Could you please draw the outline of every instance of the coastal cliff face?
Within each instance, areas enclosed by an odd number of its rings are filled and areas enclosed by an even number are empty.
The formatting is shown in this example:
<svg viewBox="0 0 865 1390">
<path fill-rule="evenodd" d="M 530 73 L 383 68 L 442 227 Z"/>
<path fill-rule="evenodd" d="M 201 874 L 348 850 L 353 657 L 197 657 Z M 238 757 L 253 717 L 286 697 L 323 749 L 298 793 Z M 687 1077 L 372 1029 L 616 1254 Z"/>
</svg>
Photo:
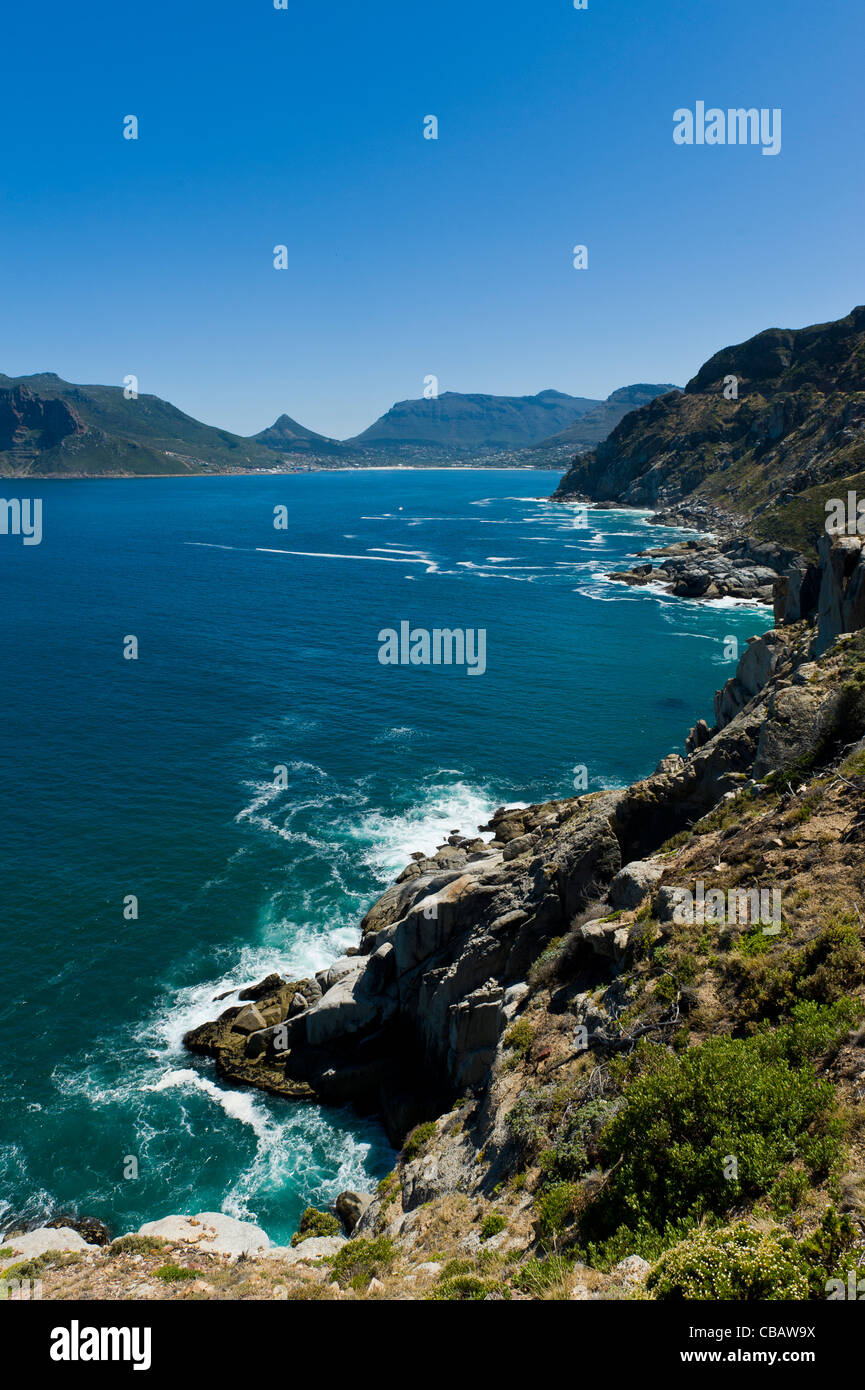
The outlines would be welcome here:
<svg viewBox="0 0 865 1390">
<path fill-rule="evenodd" d="M 844 319 L 799 330 L 770 329 L 741 344 L 726 348 L 709 359 L 681 393 L 670 393 L 629 414 L 597 449 L 574 462 L 554 495 L 560 500 L 579 499 L 651 507 L 661 511 L 686 504 L 695 520 L 702 510 L 705 529 L 712 529 L 713 514 L 735 527 L 748 523 L 749 533 L 812 555 L 824 527 L 824 497 L 836 494 L 838 480 L 855 480 L 865 466 L 865 307 L 857 307 Z"/>
<path fill-rule="evenodd" d="M 832 468 L 849 466 L 859 440 L 837 443 L 837 413 L 856 419 L 863 312 L 796 335 L 773 331 L 732 352 L 757 382 L 776 384 L 809 408 L 767 443 L 742 445 L 755 481 L 769 456 L 779 468 L 829 419 L 815 468 L 827 470 L 790 503 L 737 511 L 696 484 L 687 492 L 668 428 L 684 409 L 705 411 L 707 391 L 733 359 L 720 353 L 679 396 L 651 402 L 619 427 L 630 450 L 576 463 L 556 496 L 634 503 L 632 485 L 663 461 L 668 519 L 714 533 L 648 553 L 653 562 L 617 577 L 629 583 L 662 581 L 681 598 L 752 597 L 775 604 L 776 627 L 749 642 L 734 675 L 715 695 L 713 725 L 700 721 L 652 775 L 628 787 L 497 811 L 475 837 L 452 836 L 432 855 L 417 854 L 360 922 L 358 945 L 315 977 L 290 981 L 273 974 L 222 999 L 219 1015 L 187 1035 L 185 1044 L 235 1084 L 380 1115 L 398 1154 L 394 1169 L 370 1193 L 342 1193 L 333 1212 L 306 1212 L 292 1252 L 266 1249 L 264 1234 L 234 1233 L 256 1243 L 241 1297 L 477 1299 L 562 1298 L 824 1299 L 833 1280 L 865 1277 L 865 557 L 862 537 L 826 535 L 821 487 L 846 492 Z M 122 1263 L 73 1245 L 57 1269 L 58 1289 L 123 1291 Z M 132 1239 L 170 1238 L 175 1257 L 188 1262 L 198 1218 L 172 1218 Z M 224 1272 L 195 1253 L 200 1297 L 220 1297 Z M 754 529 L 767 516 L 800 529 L 782 542 Z M 125 1245 L 117 1255 L 144 1259 L 146 1279 L 162 1253 Z"/>
<path fill-rule="evenodd" d="M 826 534 L 827 502 L 865 495 L 865 312 L 861 306 L 841 320 L 796 331 L 772 329 L 714 355 L 680 393 L 670 393 L 629 414 L 597 449 L 575 460 L 553 495 L 557 501 L 648 507 L 655 510 L 654 520 L 710 533 L 706 536 L 638 552 L 638 564 L 608 577 L 633 586 L 658 585 L 679 597 L 695 599 L 742 598 L 772 604 L 778 625 L 819 615 L 820 651 L 840 632 L 856 630 L 863 618 L 862 573 L 856 575 L 862 532 L 855 533 L 841 540 Z"/>
<path fill-rule="evenodd" d="M 354 1212 L 349 1248 L 379 1252 L 371 1297 L 628 1297 L 645 1284 L 651 1296 L 676 1297 L 701 1252 L 691 1249 L 701 1222 L 723 1241 L 745 1241 L 734 1219 L 761 1220 L 796 1266 L 786 1297 L 811 1296 L 841 1258 L 852 1261 L 865 1211 L 865 958 L 861 899 L 865 852 L 865 639 L 831 630 L 859 612 L 849 588 L 861 560 L 831 546 L 821 584 L 821 627 L 804 620 L 753 638 L 715 703 L 715 724 L 695 726 L 681 755 L 665 756 L 653 775 L 629 787 L 495 813 L 480 839 L 449 841 L 429 858 L 418 854 L 362 921 L 359 948 L 310 981 L 268 978 L 186 1039 L 189 1048 L 213 1057 L 224 1077 L 293 1097 L 344 1103 L 381 1114 L 401 1154 L 395 1170 Z M 694 1133 L 692 1105 L 716 1117 L 720 1160 L 735 1155 L 739 1177 L 718 1182 L 714 1167 L 678 1197 L 680 1153 L 716 1143 L 709 1132 Z M 680 921 L 679 901 L 714 893 L 737 912 Z M 662 1143 L 643 1135 L 637 1112 L 652 1090 L 650 1111 L 670 1113 Z M 793 1087 L 811 1118 L 777 1117 L 778 1097 Z M 755 1108 L 738 1131 L 732 1096 Z M 782 906 L 771 920 L 762 910 L 773 893 Z M 678 1110 L 681 1089 L 691 1086 L 691 1101 Z"/>
<path fill-rule="evenodd" d="M 715 724 L 690 731 L 685 757 L 669 753 L 653 774 L 630 787 L 495 813 L 483 839 L 446 844 L 431 858 L 418 855 L 364 917 L 358 949 L 312 979 L 285 982 L 275 975 L 248 989 L 186 1042 L 235 1082 L 381 1112 L 400 1151 L 395 1166 L 372 1193 L 342 1193 L 334 1213 L 307 1211 L 291 1249 L 271 1246 L 264 1232 L 213 1213 L 166 1218 L 103 1248 L 69 1230 L 7 1237 L 7 1277 L 38 1273 L 47 1297 L 188 1297 L 164 1272 L 182 1269 L 196 1298 L 455 1299 L 826 1299 L 830 1280 L 865 1276 L 865 922 L 861 895 L 865 868 L 865 631 L 840 635 L 818 656 L 816 623 L 803 621 L 754 638 L 715 702 Z"/>
<path fill-rule="evenodd" d="M 700 722 L 650 776 L 629 787 L 496 812 L 476 839 L 453 837 L 432 856 L 417 854 L 360 923 L 358 947 L 314 978 L 292 981 L 273 976 L 242 989 L 185 1041 L 234 1083 L 380 1113 L 399 1152 L 394 1168 L 371 1193 L 342 1193 L 333 1212 L 306 1212 L 292 1248 L 273 1247 L 262 1230 L 212 1213 L 164 1218 L 112 1243 L 95 1227 L 4 1234 L 6 1278 L 40 1277 L 45 1297 L 418 1299 L 826 1298 L 827 1280 L 865 1273 L 865 936 L 861 890 L 865 873 L 865 631 L 831 633 L 854 618 L 861 553 L 842 542 L 829 547 L 820 586 L 820 618 L 786 624 L 752 640 L 716 700 L 713 726 Z"/>
</svg>

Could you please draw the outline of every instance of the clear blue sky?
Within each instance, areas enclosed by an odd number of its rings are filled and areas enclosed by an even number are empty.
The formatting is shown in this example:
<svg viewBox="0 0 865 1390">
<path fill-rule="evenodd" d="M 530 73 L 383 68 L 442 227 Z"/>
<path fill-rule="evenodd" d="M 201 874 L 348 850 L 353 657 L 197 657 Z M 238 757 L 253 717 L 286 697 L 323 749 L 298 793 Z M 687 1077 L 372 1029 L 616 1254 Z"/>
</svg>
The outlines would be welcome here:
<svg viewBox="0 0 865 1390">
<path fill-rule="evenodd" d="M 580 12 L 567 0 L 327 1 L 223 0 L 69 4 L 50 1 L 7 9 L 3 23 L 4 77 L 0 91 L 4 152 L 0 177 L 0 370 L 13 375 L 52 369 L 71 381 L 121 383 L 126 374 L 206 422 L 251 434 L 285 411 L 310 427 L 341 438 L 361 429 L 396 400 L 421 395 L 424 375 L 435 372 L 442 389 L 523 394 L 549 387 L 598 397 L 629 381 L 685 381 L 712 351 L 771 325 L 794 326 L 838 317 L 865 298 L 862 273 L 865 212 L 862 7 L 851 0 L 679 0 L 593 0 Z M 783 150 L 774 159 L 751 147 L 676 147 L 672 111 L 699 101 L 718 106 L 781 107 Z M 589 246 L 589 270 L 573 270 L 571 247 Z M 274 271 L 272 247 L 288 245 L 290 269 Z M 421 138 L 426 114 L 439 116 L 439 141 Z M 141 121 L 137 143 L 121 138 L 127 113 Z"/>
</svg>

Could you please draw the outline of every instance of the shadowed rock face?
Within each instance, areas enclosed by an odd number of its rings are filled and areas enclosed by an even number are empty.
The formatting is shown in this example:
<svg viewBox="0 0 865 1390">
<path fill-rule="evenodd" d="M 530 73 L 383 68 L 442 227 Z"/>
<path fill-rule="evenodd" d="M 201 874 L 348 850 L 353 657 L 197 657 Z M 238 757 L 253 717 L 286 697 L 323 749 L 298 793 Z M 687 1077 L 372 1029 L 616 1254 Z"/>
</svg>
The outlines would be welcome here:
<svg viewBox="0 0 865 1390">
<path fill-rule="evenodd" d="M 819 545 L 822 574 L 818 603 L 818 630 L 815 651 L 818 656 L 826 651 L 840 634 L 858 631 L 865 623 L 865 554 L 862 539 L 857 536 L 831 537 L 824 534 Z"/>
<path fill-rule="evenodd" d="M 0 389 L 0 452 L 33 453 L 56 447 L 69 435 L 86 433 L 87 427 L 76 410 L 60 399 L 41 399 L 25 386 L 17 386 L 10 389 Z"/>
</svg>

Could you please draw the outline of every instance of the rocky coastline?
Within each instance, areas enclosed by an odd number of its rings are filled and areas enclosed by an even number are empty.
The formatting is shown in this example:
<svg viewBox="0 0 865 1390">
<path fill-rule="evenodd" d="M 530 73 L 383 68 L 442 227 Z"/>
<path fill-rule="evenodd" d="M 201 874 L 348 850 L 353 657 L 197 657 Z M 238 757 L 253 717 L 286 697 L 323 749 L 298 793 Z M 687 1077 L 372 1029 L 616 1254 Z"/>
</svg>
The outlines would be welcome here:
<svg viewBox="0 0 865 1390">
<path fill-rule="evenodd" d="M 648 777 L 628 786 L 495 812 L 475 837 L 452 833 L 432 856 L 418 852 L 360 922 L 358 945 L 313 977 L 292 981 L 275 974 L 243 988 L 183 1041 L 230 1083 L 379 1116 L 398 1155 L 394 1169 L 369 1193 L 342 1193 L 333 1212 L 306 1212 L 291 1250 L 272 1253 L 288 1297 L 451 1298 L 819 1298 L 848 1266 L 865 1276 L 865 551 L 862 536 L 826 534 L 820 483 L 836 490 L 859 465 L 865 308 L 842 321 L 792 333 L 776 329 L 716 355 L 685 388 L 629 414 L 603 444 L 573 465 L 554 496 L 561 503 L 652 507 L 655 520 L 704 534 L 640 553 L 637 565 L 610 578 L 631 585 L 662 584 L 677 598 L 772 603 L 775 626 L 749 641 L 732 678 L 715 694 L 713 724 L 700 720 Z M 198 1213 L 127 1238 L 169 1241 L 186 1262 L 199 1226 L 219 1238 L 219 1214 Z M 675 904 L 698 889 L 735 903 L 735 914 L 682 922 Z M 73 1231 L 64 1258 L 101 1268 L 111 1257 Z M 780 921 L 766 929 L 761 893 L 772 889 L 784 899 Z M 33 1260 L 45 1259 L 61 1237 L 36 1231 Z M 270 1277 L 256 1264 L 251 1296 L 269 1297 Z M 217 1287 L 218 1271 L 195 1257 L 203 1288 Z M 742 1174 L 717 1178 L 729 1155 L 742 1155 Z M 743 399 L 726 400 L 721 387 L 734 373 Z M 118 1253 L 148 1263 L 151 1247 L 128 1246 Z M 241 1252 L 266 1264 L 268 1244 Z M 778 1288 L 759 1271 L 785 1269 Z"/>
<path fill-rule="evenodd" d="M 235 1000 L 184 1039 L 189 1050 L 212 1059 L 220 1075 L 232 1083 L 380 1115 L 399 1154 L 396 1170 L 371 1194 L 342 1194 L 335 1214 L 318 1213 L 293 1249 L 272 1246 L 262 1231 L 256 1249 L 240 1250 L 249 1232 L 228 1231 L 223 1251 L 219 1213 L 165 1218 L 123 1240 L 153 1239 L 203 1269 L 254 1258 L 259 1279 L 268 1262 L 306 1298 L 312 1281 L 333 1297 L 438 1297 L 449 1263 L 429 1257 L 444 1246 L 453 1261 L 474 1260 L 482 1297 L 522 1297 L 519 1270 L 551 1249 L 543 1218 L 543 1174 L 514 1121 L 526 1095 L 572 1094 L 579 1107 L 604 1096 L 610 1060 L 642 1038 L 669 1046 L 682 1031 L 711 1033 L 718 985 L 676 983 L 673 993 L 638 995 L 639 977 L 675 938 L 674 887 L 698 872 L 723 884 L 732 862 L 744 862 L 745 878 L 777 856 L 776 875 L 791 875 L 795 855 L 804 885 L 829 870 L 854 904 L 865 865 L 865 845 L 824 836 L 817 856 L 789 820 L 812 785 L 833 802 L 825 815 L 858 817 L 865 767 L 865 713 L 850 710 L 846 672 L 858 669 L 865 551 L 842 540 L 826 543 L 815 613 L 751 638 L 734 675 L 715 696 L 714 726 L 700 722 L 688 733 L 684 753 L 663 756 L 652 775 L 628 787 L 496 811 L 477 837 L 452 836 L 432 855 L 417 854 L 361 921 L 358 946 L 314 977 L 290 981 L 274 975 L 239 990 Z M 110 1252 L 152 1263 L 148 1249 L 116 1242 L 106 1248 L 68 1228 L 19 1236 L 6 1256 L 7 1272 L 33 1261 L 59 1271 L 83 1260 L 87 1279 L 125 1269 Z M 636 1238 L 619 1262 L 575 1265 L 563 1298 L 627 1298 L 655 1275 Z M 851 1036 L 831 1063 L 840 1077 L 865 1078 L 865 1033 Z M 387 1249 L 387 1258 L 359 1283 L 330 1277 L 346 1265 L 347 1253 Z M 515 1283 L 486 1278 L 477 1271 L 495 1257 L 514 1272 Z M 580 1203 L 593 1201 L 599 1170 L 590 1168 L 579 1181 Z M 865 1214 L 865 1171 L 856 1170 L 851 1207 Z M 747 828 L 756 807 L 764 821 L 757 840 Z M 202 1224 L 210 1263 L 200 1258 Z M 735 853 L 731 829 L 745 838 Z M 573 1045 L 584 1029 L 585 1050 Z"/>
</svg>

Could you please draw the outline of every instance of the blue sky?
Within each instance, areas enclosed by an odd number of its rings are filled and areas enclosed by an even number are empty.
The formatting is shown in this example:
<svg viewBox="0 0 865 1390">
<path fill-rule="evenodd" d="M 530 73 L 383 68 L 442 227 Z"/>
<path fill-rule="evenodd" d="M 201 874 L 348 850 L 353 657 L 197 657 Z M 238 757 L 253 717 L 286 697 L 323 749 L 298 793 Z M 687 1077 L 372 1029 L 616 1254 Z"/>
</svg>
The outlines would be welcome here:
<svg viewBox="0 0 865 1390">
<path fill-rule="evenodd" d="M 248 434 L 284 413 L 337 438 L 359 431 L 396 400 L 420 395 L 428 372 L 446 389 L 525 395 L 548 387 L 596 397 L 631 381 L 685 381 L 713 351 L 771 325 L 794 326 L 839 317 L 865 298 L 862 73 L 865 18 L 851 0 L 730 0 L 713 6 L 694 0 L 591 0 L 583 12 L 567 0 L 441 0 L 428 4 L 294 0 L 278 11 L 271 0 L 72 5 L 49 2 L 6 11 L 1 109 L 5 148 L 0 183 L 0 370 L 12 375 L 52 369 L 71 381 L 121 383 L 126 375 L 202 420 Z M 777 158 L 750 147 L 677 147 L 672 141 L 673 111 L 696 103 L 783 109 L 783 146 Z M 589 246 L 589 270 L 572 269 L 574 243 Z M 126 114 L 139 117 L 139 140 L 121 138 Z M 423 117 L 438 116 L 439 140 L 422 139 Z M 272 247 L 289 249 L 289 269 L 274 270 Z"/>
</svg>

